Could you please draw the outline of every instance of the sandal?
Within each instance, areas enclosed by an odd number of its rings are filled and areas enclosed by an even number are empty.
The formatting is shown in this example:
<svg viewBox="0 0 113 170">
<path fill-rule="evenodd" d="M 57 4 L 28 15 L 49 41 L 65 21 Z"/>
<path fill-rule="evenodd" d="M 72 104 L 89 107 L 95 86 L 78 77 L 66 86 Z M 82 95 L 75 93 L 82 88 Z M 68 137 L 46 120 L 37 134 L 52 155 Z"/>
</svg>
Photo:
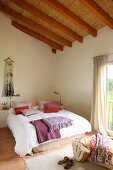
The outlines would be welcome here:
<svg viewBox="0 0 113 170">
<path fill-rule="evenodd" d="M 60 160 L 58 163 L 58 165 L 61 165 L 68 162 L 69 160 L 70 159 L 66 156 L 62 159 L 64 160 Z"/>
<path fill-rule="evenodd" d="M 65 166 L 64 165 L 64 169 L 68 169 L 72 167 L 74 164 L 74 160 L 73 159 L 69 159 L 69 160 Z"/>
</svg>

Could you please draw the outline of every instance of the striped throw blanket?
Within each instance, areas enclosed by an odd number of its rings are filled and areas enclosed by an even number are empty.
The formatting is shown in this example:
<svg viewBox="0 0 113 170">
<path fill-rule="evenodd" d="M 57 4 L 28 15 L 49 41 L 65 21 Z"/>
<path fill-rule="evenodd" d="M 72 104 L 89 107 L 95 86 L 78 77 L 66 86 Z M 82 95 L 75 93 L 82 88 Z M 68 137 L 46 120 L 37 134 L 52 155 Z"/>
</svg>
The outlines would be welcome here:
<svg viewBox="0 0 113 170">
<path fill-rule="evenodd" d="M 66 117 L 58 116 L 60 117 L 54 117 L 44 118 L 43 121 L 48 127 L 49 128 L 49 132 L 50 130 L 51 132 L 56 130 L 59 129 L 68 127 L 73 125 L 73 120 Z"/>
</svg>

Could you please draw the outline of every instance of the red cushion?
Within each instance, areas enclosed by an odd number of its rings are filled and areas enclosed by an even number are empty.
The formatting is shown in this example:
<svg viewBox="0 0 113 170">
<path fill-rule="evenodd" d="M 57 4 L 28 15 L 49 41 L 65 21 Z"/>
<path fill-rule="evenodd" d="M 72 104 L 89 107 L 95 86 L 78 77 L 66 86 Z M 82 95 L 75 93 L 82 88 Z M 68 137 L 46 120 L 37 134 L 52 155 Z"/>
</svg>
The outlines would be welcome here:
<svg viewBox="0 0 113 170">
<path fill-rule="evenodd" d="M 24 106 L 22 107 L 14 108 L 15 110 L 15 114 L 17 115 L 21 114 L 21 111 L 27 109 L 29 109 L 29 106 Z"/>
<path fill-rule="evenodd" d="M 57 110 L 61 110 L 60 104 L 56 101 L 55 101 L 48 103 L 44 104 L 44 107 L 56 108 Z"/>
<path fill-rule="evenodd" d="M 44 109 L 44 113 L 47 113 L 58 112 L 59 109 L 55 107 L 46 107 L 45 105 Z"/>
</svg>

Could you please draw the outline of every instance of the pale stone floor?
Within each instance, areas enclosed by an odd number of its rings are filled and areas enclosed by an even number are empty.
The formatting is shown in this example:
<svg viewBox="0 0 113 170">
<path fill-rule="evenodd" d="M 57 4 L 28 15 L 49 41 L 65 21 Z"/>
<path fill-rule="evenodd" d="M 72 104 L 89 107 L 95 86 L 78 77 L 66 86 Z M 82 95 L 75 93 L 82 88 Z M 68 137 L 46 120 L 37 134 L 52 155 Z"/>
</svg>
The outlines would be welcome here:
<svg viewBox="0 0 113 170">
<path fill-rule="evenodd" d="M 86 162 L 82 163 L 75 162 L 74 166 L 69 169 L 72 170 L 76 170 L 74 169 L 79 170 L 106 170 L 108 169 L 101 166 L 99 166 L 90 162 Z"/>
</svg>

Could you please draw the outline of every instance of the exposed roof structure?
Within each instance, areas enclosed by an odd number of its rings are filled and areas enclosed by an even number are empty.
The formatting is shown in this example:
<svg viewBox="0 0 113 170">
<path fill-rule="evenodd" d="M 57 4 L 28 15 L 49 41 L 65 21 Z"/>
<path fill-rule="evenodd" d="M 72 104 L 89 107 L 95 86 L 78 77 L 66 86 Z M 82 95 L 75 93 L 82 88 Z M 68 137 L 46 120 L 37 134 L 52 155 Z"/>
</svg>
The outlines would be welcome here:
<svg viewBox="0 0 113 170">
<path fill-rule="evenodd" d="M 74 41 L 78 41 L 79 43 L 83 43 L 83 40 L 85 36 L 89 34 L 94 37 L 98 36 L 97 35 L 98 30 L 106 26 L 111 27 L 109 28 L 113 29 L 113 0 L 0 0 L 0 11 L 9 17 L 12 21 L 12 25 L 23 32 L 42 41 L 47 44 L 52 48 L 52 52 L 56 53 L 57 49 L 63 51 L 63 47 L 66 45 L 70 47 L 71 47 Z"/>
</svg>

